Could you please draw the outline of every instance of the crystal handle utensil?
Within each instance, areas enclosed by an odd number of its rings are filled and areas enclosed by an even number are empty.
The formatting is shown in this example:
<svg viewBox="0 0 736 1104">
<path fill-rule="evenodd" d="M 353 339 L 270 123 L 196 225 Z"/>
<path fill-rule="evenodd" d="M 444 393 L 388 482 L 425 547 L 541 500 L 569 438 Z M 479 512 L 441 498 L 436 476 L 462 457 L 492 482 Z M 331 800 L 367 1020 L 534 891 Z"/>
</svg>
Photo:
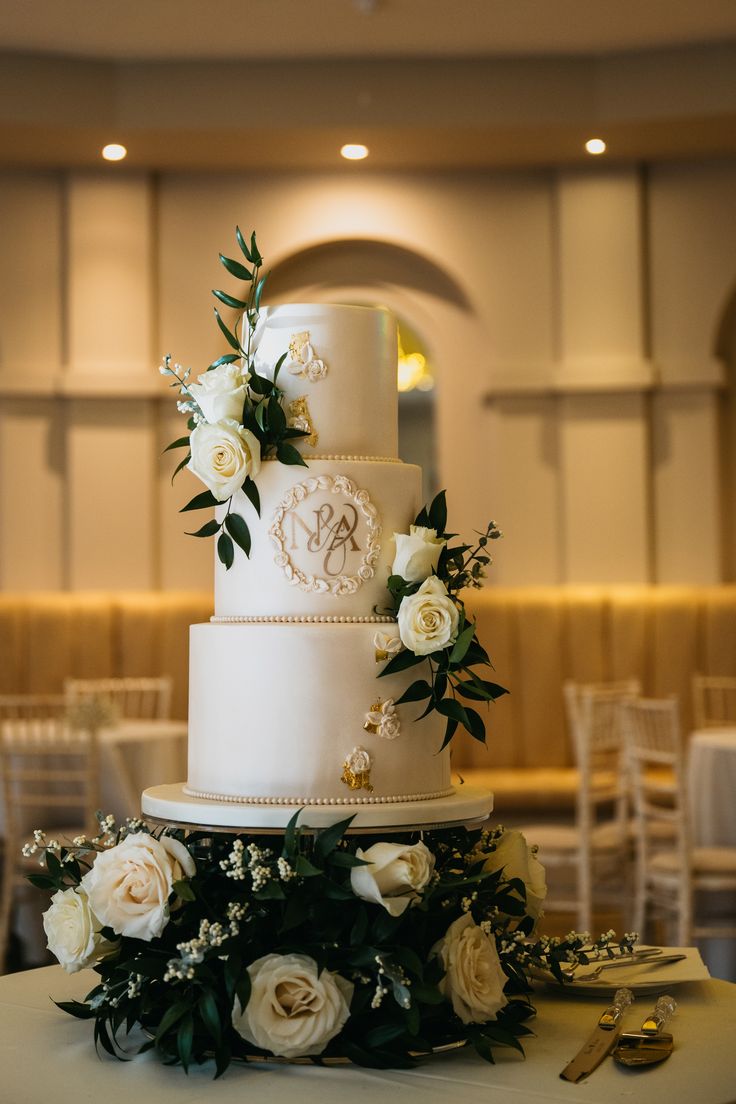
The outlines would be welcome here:
<svg viewBox="0 0 736 1104">
<path fill-rule="evenodd" d="M 562 1079 L 576 1083 L 591 1073 L 615 1047 L 621 1032 L 623 1015 L 634 999 L 631 989 L 622 988 L 617 990 L 611 1005 L 607 1007 L 600 1017 L 594 1031 L 575 1057 L 559 1074 Z"/>
<path fill-rule="evenodd" d="M 646 1018 L 641 1026 L 641 1032 L 646 1035 L 650 1036 L 656 1035 L 661 1033 L 677 1009 L 677 1003 L 673 997 L 669 995 L 662 995 L 658 999 L 653 1010 Z"/>
</svg>

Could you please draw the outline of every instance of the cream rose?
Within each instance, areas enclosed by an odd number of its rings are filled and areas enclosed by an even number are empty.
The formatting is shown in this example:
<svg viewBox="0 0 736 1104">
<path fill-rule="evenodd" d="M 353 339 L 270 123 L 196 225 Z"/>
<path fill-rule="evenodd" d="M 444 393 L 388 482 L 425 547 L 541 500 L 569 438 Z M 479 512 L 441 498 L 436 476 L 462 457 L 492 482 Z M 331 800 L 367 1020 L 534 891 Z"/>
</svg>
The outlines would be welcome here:
<svg viewBox="0 0 736 1104">
<path fill-rule="evenodd" d="M 507 980 L 500 963 L 494 938 L 483 931 L 474 921 L 470 913 L 466 913 L 451 924 L 442 940 L 435 944 L 432 953 L 439 956 L 445 969 L 445 974 L 439 985 L 440 991 L 449 999 L 456 1014 L 465 1023 L 481 1023 L 495 1018 L 498 1012 L 507 1002 L 503 989 Z"/>
<path fill-rule="evenodd" d="M 223 502 L 241 488 L 246 476 L 255 477 L 260 469 L 260 443 L 253 433 L 238 424 L 235 420 L 227 419 L 212 424 L 200 423 L 192 432 L 190 438 L 191 458 L 187 466 L 209 489 L 218 501 Z"/>
<path fill-rule="evenodd" d="M 136 833 L 127 836 L 117 845 L 98 855 L 92 868 L 84 877 L 81 884 L 88 895 L 91 909 L 104 926 L 109 926 L 119 934 L 148 941 L 160 936 L 169 919 L 169 900 L 174 882 L 194 874 L 196 866 L 185 845 L 170 837 L 162 836 L 158 839 L 147 833 Z"/>
<path fill-rule="evenodd" d="M 536 921 L 539 918 L 547 892 L 545 869 L 536 856 L 535 850 L 529 846 L 523 834 L 517 830 L 506 830 L 499 840 L 494 851 L 488 854 L 483 870 L 490 873 L 503 869 L 505 879 L 520 879 L 524 883 L 526 891 L 526 914 Z"/>
<path fill-rule="evenodd" d="M 66 972 L 72 973 L 95 964 L 116 951 L 117 944 L 106 939 L 99 933 L 102 926 L 90 908 L 88 896 L 83 889 L 71 888 L 64 890 L 59 890 L 52 896 L 50 907 L 43 914 L 43 925 L 47 940 L 47 947 L 55 956 Z"/>
<path fill-rule="evenodd" d="M 405 647 L 417 655 L 428 655 L 444 648 L 456 639 L 458 632 L 459 616 L 458 609 L 450 598 L 444 585 L 436 576 L 429 576 L 415 594 L 403 598 L 398 611 L 398 623 L 400 638 Z"/>
<path fill-rule="evenodd" d="M 198 376 L 198 383 L 189 385 L 189 391 L 208 423 L 215 423 L 224 420 L 233 420 L 241 424 L 246 391 L 242 370 L 238 364 L 223 364 Z"/>
<path fill-rule="evenodd" d="M 400 576 L 408 582 L 421 582 L 436 571 L 441 551 L 447 541 L 438 538 L 436 530 L 411 524 L 409 534 L 394 533 L 395 555 L 391 570 L 392 574 Z"/>
<path fill-rule="evenodd" d="M 418 902 L 433 874 L 435 862 L 434 856 L 422 841 L 412 845 L 378 842 L 364 851 L 358 847 L 356 857 L 370 863 L 370 865 L 351 868 L 351 884 L 353 892 L 360 898 L 381 905 L 394 917 L 401 915 L 410 904 Z"/>
<path fill-rule="evenodd" d="M 248 968 L 251 981 L 251 994 L 244 1010 L 236 997 L 231 1020 L 235 1029 L 245 1040 L 280 1057 L 290 1058 L 320 1054 L 331 1039 L 339 1033 L 349 1016 L 354 986 L 340 975 L 326 970 L 319 972 L 317 964 L 311 957 L 298 954 L 279 955 L 269 954 L 253 962 Z"/>
</svg>

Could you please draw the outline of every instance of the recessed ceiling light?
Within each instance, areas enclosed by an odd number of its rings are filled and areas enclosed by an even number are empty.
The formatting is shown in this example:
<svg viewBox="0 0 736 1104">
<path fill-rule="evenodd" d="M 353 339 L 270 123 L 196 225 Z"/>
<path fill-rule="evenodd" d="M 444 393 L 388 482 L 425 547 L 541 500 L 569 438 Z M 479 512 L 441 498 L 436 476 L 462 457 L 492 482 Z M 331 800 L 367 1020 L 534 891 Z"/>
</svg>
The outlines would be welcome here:
<svg viewBox="0 0 736 1104">
<path fill-rule="evenodd" d="M 349 160 L 360 160 L 366 158 L 369 152 L 368 148 L 362 144 L 346 144 L 341 147 L 340 152 L 342 157 Z"/>
<path fill-rule="evenodd" d="M 588 153 L 592 155 L 599 155 L 604 153 L 607 147 L 605 141 L 600 138 L 592 138 L 585 142 L 585 148 Z"/>
<path fill-rule="evenodd" d="M 117 143 L 112 143 L 104 146 L 101 152 L 104 159 L 110 161 L 119 161 L 124 159 L 127 154 L 127 150 L 125 146 Z"/>
</svg>

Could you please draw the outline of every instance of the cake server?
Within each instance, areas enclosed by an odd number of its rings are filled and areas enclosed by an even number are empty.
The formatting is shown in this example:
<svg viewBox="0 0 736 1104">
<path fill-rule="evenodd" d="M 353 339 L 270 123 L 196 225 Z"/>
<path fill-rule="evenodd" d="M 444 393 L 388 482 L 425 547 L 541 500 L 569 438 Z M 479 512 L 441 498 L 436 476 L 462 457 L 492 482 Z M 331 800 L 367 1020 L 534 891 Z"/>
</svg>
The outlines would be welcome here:
<svg viewBox="0 0 736 1104">
<path fill-rule="evenodd" d="M 603 1060 L 615 1047 L 621 1034 L 623 1015 L 634 999 L 631 990 L 627 988 L 617 990 L 612 1004 L 602 1013 L 592 1034 L 575 1057 L 559 1074 L 562 1079 L 576 1083 L 594 1071 Z"/>
<path fill-rule="evenodd" d="M 657 1000 L 654 1010 L 644 1019 L 639 1032 L 622 1033 L 613 1052 L 614 1060 L 620 1064 L 629 1067 L 642 1067 L 658 1063 L 669 1057 L 673 1049 L 673 1038 L 671 1034 L 663 1031 L 677 1007 L 676 1001 L 670 995 L 663 995 Z"/>
</svg>

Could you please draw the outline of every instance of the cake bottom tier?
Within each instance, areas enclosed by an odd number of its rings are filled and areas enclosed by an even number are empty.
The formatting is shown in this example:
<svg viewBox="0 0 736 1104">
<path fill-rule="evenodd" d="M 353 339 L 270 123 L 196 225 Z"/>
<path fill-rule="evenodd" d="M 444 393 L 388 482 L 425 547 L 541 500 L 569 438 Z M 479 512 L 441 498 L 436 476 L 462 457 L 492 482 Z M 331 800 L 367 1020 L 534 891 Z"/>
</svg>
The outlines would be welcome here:
<svg viewBox="0 0 736 1104">
<path fill-rule="evenodd" d="M 190 640 L 190 691 L 187 795 L 211 801 L 265 804 L 356 806 L 434 800 L 452 795 L 449 749 L 440 750 L 446 721 L 434 712 L 418 721 L 424 702 L 393 706 L 412 682 L 427 675 L 423 666 L 378 679 L 384 664 L 376 660 L 376 633 L 398 637 L 394 623 L 224 623 L 192 626 Z"/>
</svg>

